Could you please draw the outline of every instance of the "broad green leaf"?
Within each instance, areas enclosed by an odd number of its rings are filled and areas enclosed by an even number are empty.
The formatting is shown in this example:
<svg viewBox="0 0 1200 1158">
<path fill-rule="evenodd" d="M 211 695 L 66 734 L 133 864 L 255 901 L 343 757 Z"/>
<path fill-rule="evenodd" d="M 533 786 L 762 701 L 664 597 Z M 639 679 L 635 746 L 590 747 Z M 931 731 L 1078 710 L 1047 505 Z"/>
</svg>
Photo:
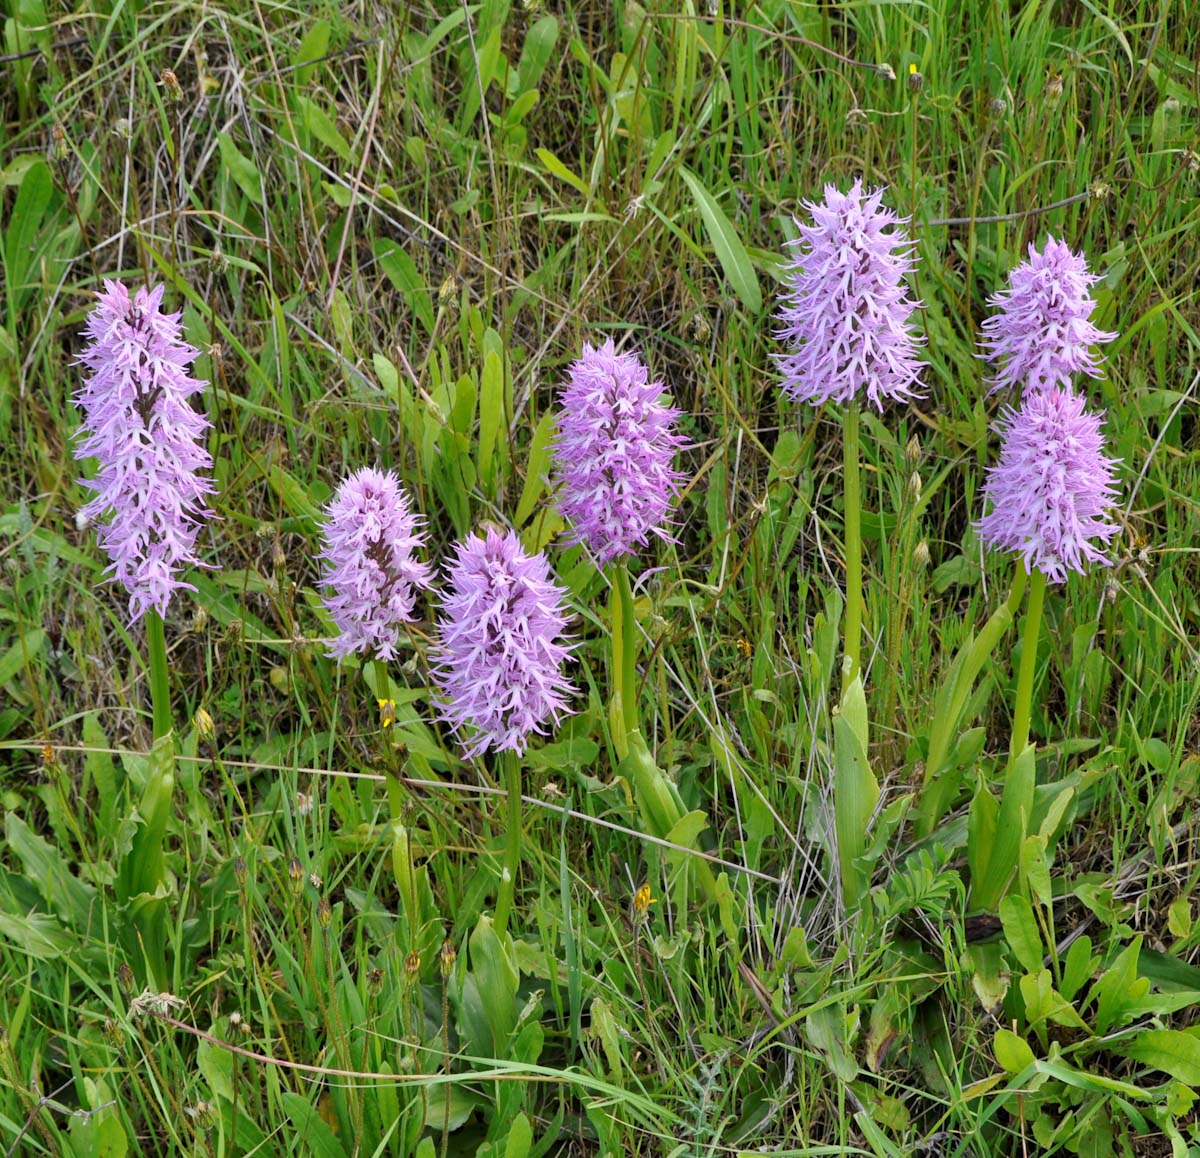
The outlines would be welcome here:
<svg viewBox="0 0 1200 1158">
<path fill-rule="evenodd" d="M 296 1130 L 302 1152 L 315 1158 L 347 1158 L 347 1151 L 329 1126 L 323 1119 L 318 1110 L 308 1099 L 297 1093 L 287 1092 L 281 1095 L 283 1107 Z"/>
<path fill-rule="evenodd" d="M 264 205 L 263 183 L 257 167 L 252 160 L 244 155 L 227 133 L 221 131 L 218 135 L 218 144 L 222 165 L 229 173 L 234 182 L 249 199 L 260 207 Z"/>
<path fill-rule="evenodd" d="M 233 1074 L 233 1054 L 227 1050 L 201 1039 L 197 1047 L 197 1065 L 213 1094 L 230 1102 L 234 1101 Z"/>
<path fill-rule="evenodd" d="M 85 773 L 94 786 L 98 799 L 97 823 L 101 833 L 111 833 L 115 823 L 118 786 L 118 777 L 111 753 L 107 750 L 110 746 L 109 740 L 102 727 L 97 712 L 86 712 L 82 721 L 82 740 L 86 750 L 84 759 Z"/>
<path fill-rule="evenodd" d="M 687 813 L 674 825 L 666 835 L 665 839 L 672 843 L 687 848 L 698 848 L 698 837 L 709 825 L 708 817 L 702 810 L 696 810 Z"/>
<path fill-rule="evenodd" d="M 24 634 L 0 659 L 0 687 L 7 683 L 19 672 L 24 669 L 28 661 L 39 654 L 46 640 L 46 631 L 41 628 L 34 628 Z"/>
<path fill-rule="evenodd" d="M 1090 990 L 1087 1003 L 1096 1000 L 1095 1029 L 1098 1034 L 1103 1035 L 1127 1022 L 1131 1018 L 1130 1007 L 1147 993 L 1151 981 L 1138 975 L 1138 960 L 1141 949 L 1142 938 L 1139 934 L 1118 956 Z"/>
<path fill-rule="evenodd" d="M 968 854 L 972 872 L 971 903 L 973 907 L 995 912 L 1000 900 L 1004 896 L 1016 874 L 1021 844 L 1032 809 L 1035 769 L 1035 753 L 1033 745 L 1028 746 L 1008 767 L 1000 803 L 997 807 L 986 785 L 981 782 L 970 814 L 976 828 L 969 828 Z M 985 860 L 979 859 L 985 845 L 991 845 Z M 974 860 L 972 846 L 975 842 L 982 846 L 974 850 Z"/>
<path fill-rule="evenodd" d="M 1191 933 L 1193 926 L 1193 918 L 1190 899 L 1186 896 L 1178 896 L 1168 907 L 1168 928 L 1172 935 L 1179 938 L 1187 938 Z"/>
<path fill-rule="evenodd" d="M 493 460 L 501 433 L 505 395 L 505 378 L 503 356 L 494 351 L 488 351 L 485 356 L 481 384 L 479 403 L 480 422 L 477 466 L 479 477 L 485 480 L 489 479 Z"/>
<path fill-rule="evenodd" d="M 620 1046 L 623 1028 L 618 1021 L 609 1004 L 600 996 L 592 1001 L 590 1009 L 590 1034 L 599 1040 L 607 1063 L 609 1077 L 619 1081 L 623 1068 L 623 1056 Z"/>
<path fill-rule="evenodd" d="M 477 35 L 465 51 L 465 64 L 462 70 L 463 83 L 458 122 L 459 132 L 468 133 L 480 109 L 481 95 L 486 94 L 493 81 L 502 76 L 508 67 L 507 62 L 502 66 L 501 36 L 502 28 L 498 23 L 490 32 L 481 38 Z"/>
<path fill-rule="evenodd" d="M 448 1128 L 451 1133 L 464 1125 L 478 1105 L 478 1099 L 458 1085 L 451 1085 L 450 1090 L 449 1102 L 447 1118 L 447 1099 L 444 1089 L 438 1088 L 430 1091 L 426 1104 L 424 1126 L 439 1135 L 448 1120 Z"/>
<path fill-rule="evenodd" d="M 4 272 L 9 300 L 9 318 L 15 319 L 20 304 L 31 288 L 26 282 L 26 276 L 34 261 L 37 238 L 44 217 L 53 197 L 53 180 L 49 167 L 44 161 L 38 160 L 27 169 L 21 182 L 5 236 Z"/>
<path fill-rule="evenodd" d="M 545 15 L 538 19 L 530 28 L 526 35 L 517 69 L 517 92 L 522 93 L 536 89 L 552 54 L 558 35 L 559 27 L 557 19 L 551 15 Z"/>
<path fill-rule="evenodd" d="M 1008 1074 L 1017 1074 L 1036 1059 L 1031 1048 L 1025 1040 L 1006 1028 L 1000 1028 L 994 1037 L 993 1050 L 997 1061 Z"/>
<path fill-rule="evenodd" d="M 1030 972 L 1040 971 L 1043 967 L 1044 951 L 1034 912 L 1028 899 L 1018 895 L 1012 895 L 1003 899 L 999 907 L 999 913 L 1003 926 L 1006 941 L 1023 968 Z"/>
<path fill-rule="evenodd" d="M 506 942 L 495 932 L 490 916 L 482 915 L 470 936 L 470 971 L 477 984 L 491 1035 L 489 1056 L 501 1058 L 508 1056 L 508 1041 L 516 1022 L 515 1001 L 519 983 L 519 973 Z"/>
<path fill-rule="evenodd" d="M 321 519 L 321 513 L 302 483 L 280 465 L 272 463 L 268 472 L 268 478 L 272 488 L 286 509 L 293 515 L 314 523 Z"/>
<path fill-rule="evenodd" d="M 1190 1086 L 1200 1086 L 1200 1038 L 1183 1031 L 1150 1029 L 1140 1032 L 1131 1041 L 1123 1041 L 1109 1047 L 1114 1052 L 1166 1073 L 1175 1079 Z"/>
<path fill-rule="evenodd" d="M 56 912 L 66 924 L 81 930 L 86 928 L 95 898 L 95 889 L 79 880 L 71 871 L 69 861 L 44 839 L 38 835 L 14 812 L 8 812 L 5 818 L 5 835 L 8 849 L 20 861 L 26 877 L 38 890 L 48 906 Z"/>
<path fill-rule="evenodd" d="M 761 312 L 762 298 L 757 276 L 738 234 L 715 199 L 695 174 L 682 165 L 679 171 L 690 190 L 700 211 L 708 235 L 722 269 L 741 301 L 752 314 L 756 315 Z"/>
<path fill-rule="evenodd" d="M 879 797 L 879 786 L 870 768 L 867 752 L 868 733 L 865 696 L 860 678 L 856 675 L 843 696 L 840 713 L 834 717 L 834 807 L 838 858 L 845 902 L 848 910 L 856 910 L 870 883 L 870 869 L 858 862 L 865 852 L 867 831 Z"/>
<path fill-rule="evenodd" d="M 552 451 L 551 444 L 555 429 L 555 413 L 548 409 L 543 415 L 535 431 L 528 453 L 525 480 L 514 518 L 514 525 L 519 528 L 523 526 L 532 514 L 536 504 L 543 494 L 550 476 Z"/>
<path fill-rule="evenodd" d="M 0 912 L 0 935 L 6 938 L 23 954 L 38 960 L 49 960 L 78 952 L 78 940 L 60 925 L 56 918 L 46 913 L 30 913 L 17 915 Z"/>
<path fill-rule="evenodd" d="M 435 320 L 431 294 L 427 285 L 420 275 L 415 263 L 402 246 L 390 239 L 377 239 L 373 245 L 373 251 L 381 268 L 390 281 L 403 295 L 410 309 L 429 335 L 434 332 Z"/>
<path fill-rule="evenodd" d="M 1158 987 L 1170 992 L 1188 989 L 1200 990 L 1200 967 L 1186 962 L 1174 956 L 1143 948 L 1138 960 L 1138 971 L 1140 976 L 1148 978 Z"/>
<path fill-rule="evenodd" d="M 338 128 L 335 120 L 316 102 L 301 94 L 295 93 L 291 98 L 307 131 L 344 162 L 349 162 L 352 154 L 351 146 Z"/>
<path fill-rule="evenodd" d="M 173 796 L 175 781 L 175 749 L 174 734 L 169 732 L 154 742 L 147 765 L 145 787 L 136 810 L 142 822 L 134 836 L 130 852 L 120 866 L 117 891 L 118 899 L 128 901 L 141 894 L 156 894 L 164 880 L 164 844 L 168 821 L 173 813 Z"/>
<path fill-rule="evenodd" d="M 1092 944 L 1090 939 L 1085 933 L 1075 940 L 1068 949 L 1063 966 L 1060 990 L 1067 1001 L 1073 1001 L 1078 991 L 1090 981 L 1098 962 L 1092 955 Z"/>
<path fill-rule="evenodd" d="M 1088 1027 L 1074 1007 L 1054 989 L 1051 975 L 1048 969 L 1040 969 L 1022 977 L 1019 984 L 1021 993 L 1026 1009 L 1026 1016 L 1031 1025 L 1047 1022 L 1080 1030 L 1087 1031 Z"/>
<path fill-rule="evenodd" d="M 570 737 L 527 751 L 524 758 L 526 765 L 531 768 L 547 768 L 556 770 L 574 768 L 589 768 L 594 765 L 599 753 L 599 746 L 595 741 L 585 737 Z"/>
<path fill-rule="evenodd" d="M 326 55 L 330 38 L 331 27 L 328 21 L 318 20 L 305 33 L 298 48 L 292 58 L 291 63 L 295 70 L 296 82 L 298 86 L 307 86 L 312 82 L 317 66 L 307 63 L 317 60 Z"/>
<path fill-rule="evenodd" d="M 1021 878 L 1027 883 L 1029 890 L 1041 904 L 1051 904 L 1052 898 L 1049 857 L 1046 846 L 1046 838 L 1041 835 L 1030 835 L 1022 842 L 1020 853 L 1020 868 Z"/>
<path fill-rule="evenodd" d="M 528 1119 L 524 1112 L 519 1112 L 509 1125 L 509 1131 L 504 1153 L 504 1158 L 528 1158 L 532 1147 L 532 1130 Z"/>
<path fill-rule="evenodd" d="M 550 150 L 543 148 L 536 148 L 535 154 L 549 173 L 570 185 L 586 198 L 591 196 L 591 188 Z"/>
</svg>

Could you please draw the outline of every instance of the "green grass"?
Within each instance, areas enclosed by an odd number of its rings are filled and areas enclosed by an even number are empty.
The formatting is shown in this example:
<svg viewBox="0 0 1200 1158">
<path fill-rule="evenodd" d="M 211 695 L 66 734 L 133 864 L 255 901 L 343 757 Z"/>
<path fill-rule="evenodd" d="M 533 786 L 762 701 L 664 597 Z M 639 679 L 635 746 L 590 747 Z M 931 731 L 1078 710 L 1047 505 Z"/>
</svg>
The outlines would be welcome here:
<svg viewBox="0 0 1200 1158">
<path fill-rule="evenodd" d="M 1200 1153 L 1195 803 L 1200 790 L 1198 375 L 1200 28 L 1185 4 L 549 4 L 58 4 L 10 0 L 0 50 L 0 473 L 0 777 L 6 841 L 0 865 L 0 1146 L 17 1154 L 113 1155 L 974 1154 Z M 1101 274 L 1096 322 L 1120 333 L 1090 394 L 1123 467 L 1115 566 L 1049 589 L 1032 698 L 1038 787 L 1022 875 L 985 940 L 967 903 L 979 810 L 1003 784 L 1020 648 L 1015 626 L 985 658 L 954 725 L 947 806 L 929 841 L 916 839 L 922 780 L 950 662 L 1008 596 L 1011 562 L 983 554 L 974 529 L 996 413 L 974 345 L 988 296 L 1046 231 L 1065 237 Z M 432 718 L 421 642 L 382 689 L 375 671 L 326 659 L 316 560 L 320 508 L 347 469 L 375 464 L 398 469 L 428 522 L 431 558 L 484 520 L 517 526 L 529 548 L 546 547 L 578 617 L 577 714 L 524 764 L 524 863 L 507 941 L 491 929 L 507 816 L 498 763 L 464 764 Z M 178 750 L 161 898 L 142 902 L 120 888 L 149 768 L 151 717 L 143 641 L 76 511 L 84 493 L 71 452 L 80 329 L 100 277 L 164 281 L 200 358 L 219 497 L 195 596 L 175 599 L 167 624 Z M 861 174 L 914 222 L 930 395 L 912 408 L 862 417 L 867 765 L 854 765 L 849 716 L 837 706 L 844 518 L 838 417 L 782 402 L 771 356 L 779 258 L 801 202 Z M 556 388 L 586 339 L 636 345 L 685 413 L 687 481 L 676 536 L 639 560 L 640 718 L 654 761 L 704 823 L 671 839 L 716 858 L 710 890 L 688 854 L 650 829 L 609 733 L 608 591 L 580 549 L 561 547 L 546 452 Z M 869 892 L 847 912 L 833 833 L 836 785 L 865 772 L 882 790 L 859 867 Z M 162 913 L 172 1008 L 143 1011 L 139 903 Z M 397 756 L 409 783 L 394 824 L 383 776 Z M 381 731 L 376 699 L 391 690 L 398 721 Z M 656 899 L 644 920 L 632 901 L 644 882 Z"/>
</svg>

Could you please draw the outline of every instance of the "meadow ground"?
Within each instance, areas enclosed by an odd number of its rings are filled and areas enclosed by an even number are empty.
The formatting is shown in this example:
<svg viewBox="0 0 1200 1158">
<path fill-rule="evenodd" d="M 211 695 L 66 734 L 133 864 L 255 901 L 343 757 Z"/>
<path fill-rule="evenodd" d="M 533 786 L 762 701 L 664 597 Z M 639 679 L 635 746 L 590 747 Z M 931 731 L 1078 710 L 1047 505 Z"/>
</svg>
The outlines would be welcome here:
<svg viewBox="0 0 1200 1158">
<path fill-rule="evenodd" d="M 137 3 L 7 0 L 0 46 L 0 475 L 0 779 L 5 829 L 0 874 L 0 1148 L 11 1154 L 357 1155 L 1200 1154 L 1198 711 L 1200 22 L 1186 3 L 561 3 Z M 466 759 L 433 710 L 426 659 L 436 596 L 391 665 L 331 661 L 320 577 L 321 509 L 346 473 L 363 465 L 396 469 L 426 521 L 431 561 L 487 520 L 546 552 L 574 612 L 573 715 L 522 758 L 521 867 L 507 927 L 493 919 L 509 830 L 501 760 Z M 1048 587 L 1041 631 L 1021 635 L 1011 556 L 983 551 L 976 529 L 1005 396 L 990 395 L 976 340 L 990 294 L 1048 233 L 1087 255 L 1106 346 L 1103 376 L 1081 382 L 1120 463 L 1111 564 Z M 93 532 L 75 518 L 95 464 L 74 462 L 82 326 L 103 278 L 162 285 L 199 357 L 217 513 L 165 621 L 174 740 L 154 744 L 146 619 L 133 625 Z M 865 694 L 841 691 L 846 559 L 843 415 L 784 399 L 773 357 L 783 255 L 804 202 L 861 177 L 913 223 L 926 396 L 860 420 Z M 584 345 L 611 339 L 640 352 L 685 415 L 674 535 L 634 559 L 633 609 L 610 619 L 610 575 L 564 541 L 549 459 L 557 394 Z M 643 749 L 624 734 L 613 631 L 641 639 L 634 678 Z M 1029 751 L 1009 755 L 1021 670 L 1032 680 Z"/>
</svg>

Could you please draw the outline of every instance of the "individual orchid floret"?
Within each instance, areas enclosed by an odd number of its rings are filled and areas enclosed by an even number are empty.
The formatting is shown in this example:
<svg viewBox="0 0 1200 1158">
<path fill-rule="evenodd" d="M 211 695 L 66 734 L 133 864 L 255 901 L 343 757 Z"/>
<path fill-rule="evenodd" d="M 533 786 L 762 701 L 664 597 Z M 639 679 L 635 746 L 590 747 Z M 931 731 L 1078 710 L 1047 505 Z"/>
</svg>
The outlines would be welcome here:
<svg viewBox="0 0 1200 1158">
<path fill-rule="evenodd" d="M 1059 387 L 1027 394 L 1018 410 L 1007 409 L 1000 425 L 1003 441 L 998 462 L 989 470 L 983 492 L 993 508 L 977 525 L 981 540 L 991 548 L 1021 552 L 1028 573 L 1037 568 L 1052 582 L 1064 582 L 1069 571 L 1084 572 L 1088 562 L 1107 566 L 1109 561 L 1095 543 L 1106 544 L 1118 534 L 1119 526 L 1108 517 L 1115 498 L 1115 461 L 1105 456 L 1101 414 L 1086 411 L 1082 397 Z"/>
<path fill-rule="evenodd" d="M 430 587 L 430 568 L 414 554 L 424 543 L 417 516 L 412 512 L 407 494 L 394 473 L 364 467 L 343 480 L 325 509 L 327 519 L 323 528 L 324 546 L 318 557 L 325 562 L 323 581 L 333 592 L 322 599 L 340 633 L 330 642 L 329 654 L 340 661 L 355 651 L 386 661 L 395 658 L 402 626 L 414 621 L 417 590 Z"/>
<path fill-rule="evenodd" d="M 1075 253 L 1066 244 L 1049 237 L 1042 252 L 1029 245 L 1029 259 L 1011 271 L 1008 287 L 995 293 L 988 302 L 997 312 L 983 322 L 981 344 L 986 352 L 982 355 L 998 367 L 990 391 L 1016 385 L 1024 392 L 1060 385 L 1067 386 L 1078 372 L 1095 377 L 1100 375 L 1100 360 L 1092 347 L 1112 340 L 1117 334 L 1100 330 L 1089 320 L 1096 306 L 1088 290 L 1101 278 L 1089 273 L 1082 253 Z"/>
<path fill-rule="evenodd" d="M 194 546 L 203 522 L 212 514 L 205 501 L 216 489 L 204 474 L 213 462 L 201 438 L 212 423 L 192 407 L 190 399 L 207 385 L 187 373 L 200 351 L 183 340 L 180 313 L 166 313 L 161 309 L 164 287 L 138 289 L 132 300 L 124 284 L 108 280 L 86 322 L 87 343 L 78 360 L 88 371 L 74 401 L 84 414 L 75 459 L 97 458 L 98 468 L 95 478 L 80 480 L 94 495 L 78 512 L 80 525 L 110 517 L 99 526 L 97 539 L 111 560 L 105 571 L 128 590 L 131 622 L 152 608 L 164 616 L 174 589 L 196 589 L 178 577 L 185 565 L 201 565 Z"/>
<path fill-rule="evenodd" d="M 582 357 L 570 366 L 567 384 L 560 398 L 559 428 L 554 450 L 559 482 L 559 507 L 573 527 L 571 542 L 585 544 L 601 565 L 632 554 L 646 545 L 651 534 L 668 538 L 663 526 L 683 475 L 673 465 L 675 454 L 686 442 L 674 429 L 680 411 L 665 404 L 663 383 L 649 380 L 647 368 L 634 352 L 617 353 L 611 339 L 598 348 L 585 345 Z"/>
<path fill-rule="evenodd" d="M 882 205 L 883 189 L 865 193 L 858 179 L 846 194 L 827 184 L 823 203 L 804 202 L 813 224 L 796 223 L 800 236 L 787 244 L 790 250 L 786 271 L 787 289 L 777 315 L 777 337 L 787 349 L 775 358 L 783 376 L 782 389 L 794 400 L 819 405 L 828 402 L 846 403 L 864 398 L 881 411 L 885 400 L 902 401 L 918 396 L 919 375 L 924 363 L 915 356 L 919 338 L 910 330 L 911 316 L 919 304 L 910 295 L 905 279 L 914 266 L 913 246 L 899 216 Z"/>
<path fill-rule="evenodd" d="M 449 586 L 438 628 L 438 641 L 430 653 L 435 681 L 442 694 L 439 713 L 461 737 L 468 758 L 493 749 L 522 753 L 530 733 L 544 734 L 548 720 L 556 724 L 569 710 L 566 699 L 573 689 L 561 671 L 572 647 L 563 640 L 568 617 L 564 589 L 554 583 L 544 554 L 527 555 L 516 533 L 490 529 L 455 544 L 446 572 Z"/>
</svg>

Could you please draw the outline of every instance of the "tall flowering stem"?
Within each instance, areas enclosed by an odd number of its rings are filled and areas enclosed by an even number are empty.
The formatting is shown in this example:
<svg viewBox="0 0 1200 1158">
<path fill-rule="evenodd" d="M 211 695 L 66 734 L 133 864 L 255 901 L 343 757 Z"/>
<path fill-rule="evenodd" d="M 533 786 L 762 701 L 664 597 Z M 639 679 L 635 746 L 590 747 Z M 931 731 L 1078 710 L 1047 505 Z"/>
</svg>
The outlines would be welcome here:
<svg viewBox="0 0 1200 1158">
<path fill-rule="evenodd" d="M 146 624 L 147 651 L 149 664 L 153 727 L 153 735 L 156 740 L 170 733 L 173 726 L 171 708 L 170 681 L 164 624 L 161 616 L 155 609 L 147 613 Z"/>
<path fill-rule="evenodd" d="M 1047 579 L 1043 571 L 1035 570 L 1030 578 L 1029 589 L 1029 598 L 1022 630 L 1022 653 L 1019 667 L 1015 707 L 1010 744 L 1010 761 L 1015 761 L 1028 744 L 1035 670 Z"/>
<path fill-rule="evenodd" d="M 431 661 L 434 678 L 441 692 L 439 713 L 461 740 L 466 756 L 473 757 L 496 749 L 501 755 L 509 811 L 508 838 L 497 906 L 497 924 L 503 931 L 511 911 L 520 857 L 521 828 L 520 758 L 531 734 L 545 734 L 546 726 L 569 713 L 567 698 L 573 689 L 561 672 L 572 647 L 564 641 L 567 618 L 564 590 L 551 580 L 549 563 L 543 554 L 526 554 L 516 533 L 491 529 L 456 544 L 447 571 L 448 586 Z"/>
<path fill-rule="evenodd" d="M 195 542 L 203 522 L 211 513 L 205 502 L 215 487 L 204 474 L 211 466 L 211 457 L 200 439 L 211 424 L 190 403 L 208 384 L 187 373 L 200 351 L 184 340 L 179 315 L 162 310 L 164 287 L 138 289 L 133 297 L 120 282 L 107 281 L 85 325 L 86 344 L 78 361 L 88 371 L 74 400 L 84 416 L 75 459 L 96 458 L 98 467 L 95 477 L 82 482 L 94 495 L 79 511 L 84 522 L 102 519 L 97 538 L 111 560 L 106 571 L 128 591 L 131 623 L 149 612 L 147 636 L 155 740 L 171 731 L 170 686 L 162 618 L 176 588 L 196 589 L 178 577 L 185 564 L 199 565 Z"/>
<path fill-rule="evenodd" d="M 1109 542 L 1120 530 L 1108 517 L 1115 498 L 1115 461 L 1105 456 L 1100 415 L 1087 411 L 1082 397 L 1053 384 L 1045 389 L 1027 390 L 1019 410 L 1007 410 L 1001 425 L 1003 439 L 999 460 L 988 472 L 984 492 L 993 509 L 977 525 L 981 540 L 991 548 L 1021 552 L 1023 568 L 1030 576 L 1008 764 L 998 813 L 985 783 L 980 785 L 969 823 L 977 834 L 972 850 L 972 900 L 984 908 L 994 908 L 1010 886 L 1033 807 L 1036 776 L 1035 755 L 1029 736 L 1037 652 L 1047 582 L 1064 582 L 1070 572 L 1085 573 L 1089 563 L 1108 564 L 1098 545 Z"/>
<path fill-rule="evenodd" d="M 617 754 L 623 760 L 628 752 L 628 733 L 638 727 L 636 667 L 638 636 L 627 561 L 649 543 L 651 536 L 670 538 L 665 526 L 683 474 L 673 466 L 676 453 L 686 442 L 674 429 L 681 412 L 666 404 L 664 384 L 650 378 L 648 369 L 635 352 L 617 352 L 611 339 L 598 348 L 586 344 L 581 358 L 571 365 L 560 401 L 559 432 L 554 447 L 559 486 L 559 507 L 572 527 L 569 541 L 584 544 L 601 566 L 609 566 L 612 588 L 611 623 L 613 697 L 610 706 L 610 725 Z"/>
<path fill-rule="evenodd" d="M 982 542 L 993 548 L 1020 552 L 1025 571 L 1031 576 L 1011 745 L 1013 759 L 1024 750 L 1028 737 L 1037 646 L 1046 582 L 1064 582 L 1070 572 L 1085 573 L 1088 563 L 1107 565 L 1108 561 L 1095 542 L 1108 543 L 1120 529 L 1108 516 L 1115 497 L 1115 461 L 1105 456 L 1100 415 L 1087 411 L 1082 397 L 1058 386 L 1027 393 L 1019 410 L 1008 410 L 1000 423 L 1003 439 L 999 460 L 989 471 L 983 492 L 993 508 L 977 525 Z"/>
<path fill-rule="evenodd" d="M 521 771 L 519 758 L 513 752 L 505 752 L 500 755 L 507 798 L 508 811 L 506 851 L 501 874 L 494 925 L 502 936 L 506 930 L 514 902 L 516 881 L 520 870 L 523 821 L 522 814 Z"/>
<path fill-rule="evenodd" d="M 860 671 L 862 625 L 864 614 L 861 524 L 861 493 L 859 459 L 859 410 L 857 402 L 851 402 L 845 409 L 843 432 L 846 578 L 846 597 L 845 652 L 850 665 L 845 675 L 845 682 L 847 686 Z"/>
<path fill-rule="evenodd" d="M 911 328 L 911 316 L 919 304 L 909 294 L 907 278 L 914 266 L 913 248 L 899 216 L 882 204 L 883 189 L 865 192 L 860 179 L 844 194 L 829 184 L 823 202 L 804 202 L 812 223 L 797 222 L 798 238 L 788 243 L 787 288 L 777 314 L 777 337 L 786 347 L 776 358 L 786 396 L 815 406 L 842 402 L 845 500 L 846 600 L 845 653 L 849 661 L 845 689 L 860 671 L 863 602 L 862 591 L 861 492 L 859 480 L 859 406 L 864 401 L 881 411 L 886 400 L 901 402 L 918 396 L 922 361 L 915 355 L 919 340 Z"/>
<path fill-rule="evenodd" d="M 339 632 L 330 642 L 328 654 L 340 663 L 352 654 L 361 654 L 374 664 L 383 744 L 387 764 L 386 789 L 393 828 L 393 866 L 400 885 L 407 878 L 402 822 L 404 799 L 399 779 L 400 769 L 392 739 L 395 711 L 386 664 L 397 655 L 403 629 L 416 619 L 417 594 L 431 585 L 430 568 L 416 554 L 425 541 L 408 495 L 394 472 L 362 467 L 342 480 L 326 507 L 322 533 L 323 583 L 328 589 L 322 600 Z"/>
<path fill-rule="evenodd" d="M 170 695 L 171 689 L 163 619 L 175 589 L 196 589 L 179 577 L 185 565 L 200 565 L 195 542 L 210 513 L 205 501 L 215 488 L 206 474 L 212 460 L 201 438 L 211 424 L 191 403 L 207 384 L 188 373 L 200 351 L 184 341 L 179 314 L 162 310 L 164 287 L 138 289 L 133 296 L 120 282 L 106 281 L 86 324 L 86 343 L 78 361 L 87 371 L 74 400 L 84 416 L 74 458 L 96 458 L 96 476 L 82 480 L 93 496 L 79 511 L 83 522 L 98 521 L 98 542 L 110 558 L 106 573 L 128 591 L 131 623 L 145 616 L 154 741 L 138 810 L 143 820 L 118 868 L 117 895 L 133 913 L 126 937 L 132 960 L 143 960 L 149 977 L 160 989 L 168 986 L 165 900 L 157 895 L 165 878 L 164 843 L 173 811 L 175 757 Z"/>
<path fill-rule="evenodd" d="M 611 608 L 612 678 L 614 682 L 614 693 L 611 704 L 610 725 L 618 758 L 623 760 L 628 752 L 628 734 L 639 726 L 637 703 L 637 670 L 638 634 L 634 604 L 627 563 L 616 563 L 611 566 L 610 573 L 612 587 Z"/>
</svg>

